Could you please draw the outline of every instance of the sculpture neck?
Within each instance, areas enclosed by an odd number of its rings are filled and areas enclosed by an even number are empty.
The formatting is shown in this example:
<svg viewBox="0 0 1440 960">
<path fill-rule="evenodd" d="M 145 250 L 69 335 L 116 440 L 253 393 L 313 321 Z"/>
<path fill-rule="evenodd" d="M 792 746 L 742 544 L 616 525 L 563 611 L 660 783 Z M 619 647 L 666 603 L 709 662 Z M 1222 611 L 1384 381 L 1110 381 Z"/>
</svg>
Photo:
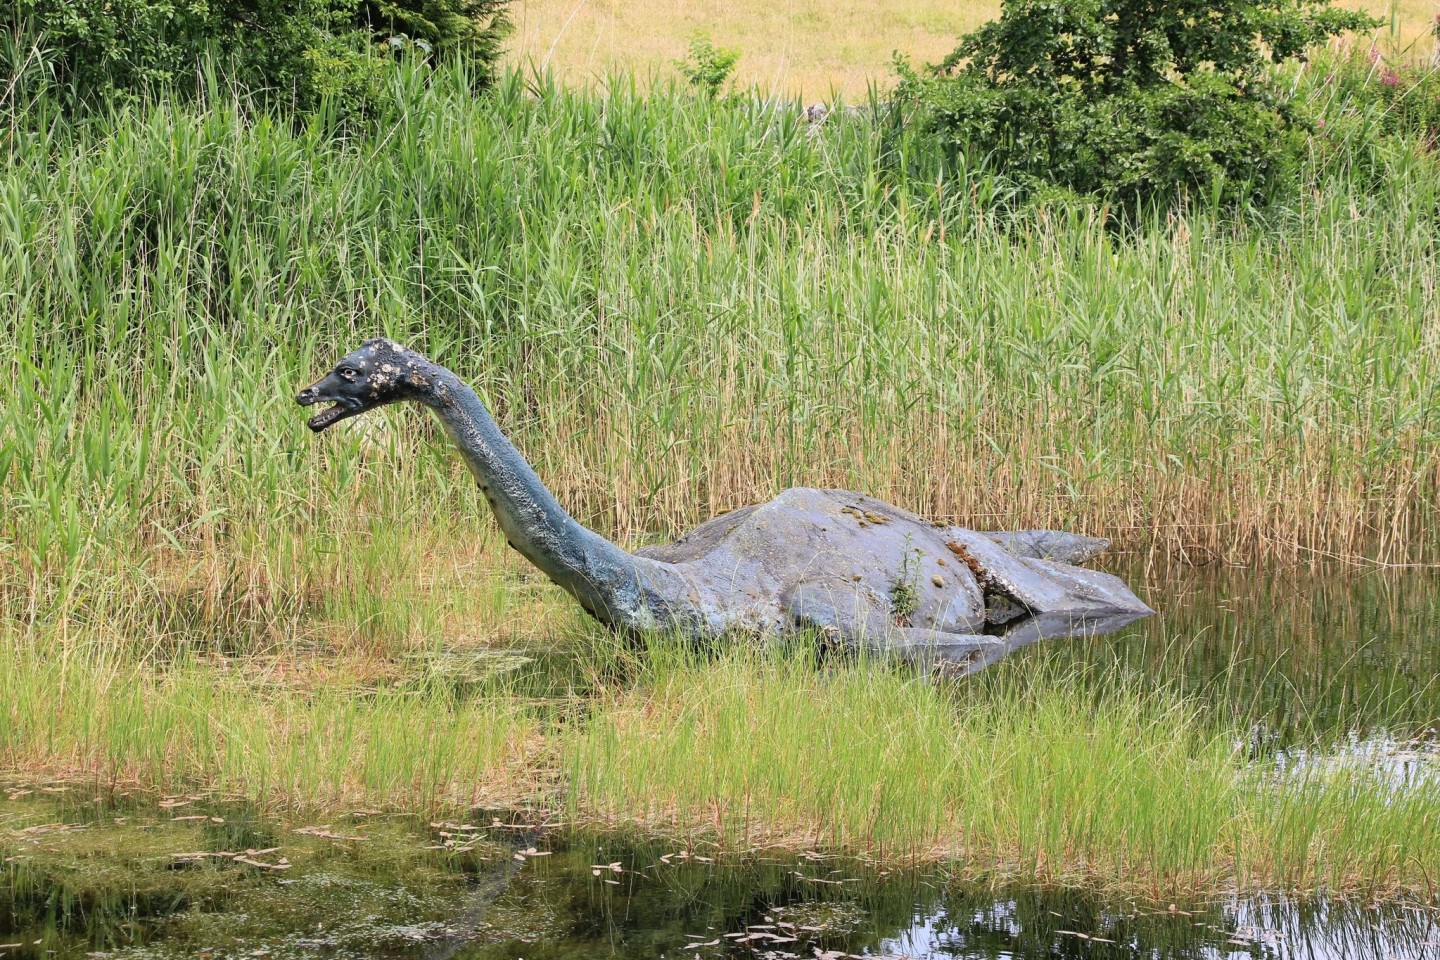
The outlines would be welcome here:
<svg viewBox="0 0 1440 960">
<path fill-rule="evenodd" d="M 431 388 L 416 399 L 433 409 L 460 450 L 509 543 L 551 579 L 574 596 L 591 615 L 612 626 L 637 626 L 642 616 L 636 558 L 576 521 L 557 501 L 525 459 L 500 430 L 478 395 L 447 369 L 434 365 L 427 373 Z"/>
</svg>

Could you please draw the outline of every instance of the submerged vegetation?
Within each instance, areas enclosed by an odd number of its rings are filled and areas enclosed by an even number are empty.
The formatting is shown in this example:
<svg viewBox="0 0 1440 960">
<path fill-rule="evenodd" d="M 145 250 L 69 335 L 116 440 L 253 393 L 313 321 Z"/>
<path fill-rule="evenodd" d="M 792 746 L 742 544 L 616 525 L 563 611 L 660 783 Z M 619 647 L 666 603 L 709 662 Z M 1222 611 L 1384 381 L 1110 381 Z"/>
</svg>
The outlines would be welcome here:
<svg viewBox="0 0 1440 960">
<path fill-rule="evenodd" d="M 1286 942 L 1336 954 L 1422 955 L 1433 942 L 1434 911 L 1421 902 L 1332 901 L 1323 908 L 1279 897 L 1185 901 L 1185 908 L 1082 889 L 959 887 L 935 869 L 902 869 L 820 854 L 767 850 L 734 857 L 703 844 L 531 828 L 527 821 L 476 817 L 462 823 L 361 812 L 332 818 L 327 825 L 259 816 L 244 804 L 213 797 L 158 797 L 124 790 L 93 799 L 81 790 L 20 788 L 0 794 L 0 878 L 9 896 L 0 902 L 0 927 L 23 955 L 75 960 L 99 955 L 146 958 L 359 956 L 492 959 L 626 956 L 640 960 L 762 952 L 782 957 L 922 957 L 932 950 L 1031 957 L 1054 956 L 1056 942 L 1118 944 L 1111 955 L 1175 957 L 1244 945 L 1257 949 Z"/>
</svg>

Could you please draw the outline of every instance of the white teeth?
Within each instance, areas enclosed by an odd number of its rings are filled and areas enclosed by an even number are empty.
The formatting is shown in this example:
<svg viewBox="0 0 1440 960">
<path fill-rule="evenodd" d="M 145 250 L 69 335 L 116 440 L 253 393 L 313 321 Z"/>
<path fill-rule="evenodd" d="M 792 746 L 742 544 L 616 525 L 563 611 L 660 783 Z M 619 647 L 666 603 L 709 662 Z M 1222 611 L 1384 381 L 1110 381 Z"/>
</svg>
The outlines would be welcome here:
<svg viewBox="0 0 1440 960">
<path fill-rule="evenodd" d="M 336 420 L 343 412 L 342 408 L 338 404 L 319 413 L 310 420 L 310 426 L 317 428 L 323 428 Z"/>
</svg>

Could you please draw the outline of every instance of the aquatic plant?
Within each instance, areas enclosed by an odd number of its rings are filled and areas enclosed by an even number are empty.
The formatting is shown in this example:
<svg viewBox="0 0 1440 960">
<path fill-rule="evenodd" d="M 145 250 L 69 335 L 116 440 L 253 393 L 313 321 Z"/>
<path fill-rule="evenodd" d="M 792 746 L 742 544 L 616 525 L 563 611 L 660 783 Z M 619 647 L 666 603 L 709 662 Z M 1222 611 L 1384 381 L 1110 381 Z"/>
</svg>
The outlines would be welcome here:
<svg viewBox="0 0 1440 960">
<path fill-rule="evenodd" d="M 1207 716 L 1193 701 L 1119 677 L 1003 664 L 962 687 L 939 686 L 925 676 L 862 660 L 819 664 L 812 649 L 703 651 L 665 640 L 628 652 L 599 637 L 587 660 L 614 668 L 611 679 L 595 678 L 583 709 L 567 697 L 535 698 L 516 674 L 498 675 L 460 692 L 445 682 L 414 685 L 330 674 L 323 684 L 256 682 L 221 664 L 189 663 L 166 670 L 77 651 L 62 659 L 41 656 L 9 635 L 0 648 L 0 767 L 30 776 L 80 780 L 100 791 L 139 788 L 179 794 L 198 790 L 246 799 L 264 809 L 318 815 L 362 807 L 459 816 L 471 805 L 536 809 L 540 816 L 747 849 L 759 844 L 847 851 L 891 862 L 924 861 L 968 877 L 1027 883 L 1088 884 L 1160 896 L 1218 890 L 1421 889 L 1440 866 L 1440 844 L 1431 823 L 1440 795 L 1440 774 L 1402 783 L 1362 760 L 1319 761 L 1303 767 L 1247 758 L 1236 730 Z"/>
</svg>

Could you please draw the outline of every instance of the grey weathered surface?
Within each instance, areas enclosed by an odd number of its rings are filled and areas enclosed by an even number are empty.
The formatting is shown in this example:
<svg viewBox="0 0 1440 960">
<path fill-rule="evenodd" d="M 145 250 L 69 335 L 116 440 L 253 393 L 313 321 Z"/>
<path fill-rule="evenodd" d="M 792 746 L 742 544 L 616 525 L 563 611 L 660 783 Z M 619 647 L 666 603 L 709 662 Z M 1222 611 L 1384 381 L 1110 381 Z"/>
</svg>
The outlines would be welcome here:
<svg viewBox="0 0 1440 960">
<path fill-rule="evenodd" d="M 1153 612 L 1115 576 L 1040 557 L 1048 555 L 1093 556 L 1106 542 L 1045 531 L 995 535 L 932 524 L 891 504 L 849 491 L 795 488 L 766 503 L 743 508 L 707 522 L 671 544 L 643 548 L 637 555 L 667 566 L 656 596 L 674 611 L 662 624 L 688 633 L 820 631 L 844 641 L 940 659 L 986 659 L 1024 642 L 1084 630 L 1112 629 Z"/>
<path fill-rule="evenodd" d="M 847 645 L 866 646 L 970 669 L 1034 640 L 1087 630 L 1109 630 L 1152 612 L 1119 578 L 1073 565 L 1103 550 L 1108 541 L 1051 531 L 985 533 L 936 525 L 886 502 L 843 490 L 793 488 L 766 502 L 714 518 L 671 544 L 628 553 L 571 518 L 500 430 L 476 393 L 450 371 L 388 340 L 372 340 L 345 357 L 330 374 L 299 394 L 300 404 L 335 403 L 309 422 L 317 432 L 374 407 L 407 399 L 431 407 L 457 445 L 509 542 L 602 622 L 623 631 L 666 630 L 702 638 L 734 633 L 762 636 L 814 630 Z"/>
<path fill-rule="evenodd" d="M 1048 560 L 1074 565 L 1086 563 L 1097 557 L 1112 545 L 1108 539 L 1050 530 L 1027 530 L 1010 532 L 985 532 L 986 536 L 999 543 L 1016 556 Z"/>
</svg>

